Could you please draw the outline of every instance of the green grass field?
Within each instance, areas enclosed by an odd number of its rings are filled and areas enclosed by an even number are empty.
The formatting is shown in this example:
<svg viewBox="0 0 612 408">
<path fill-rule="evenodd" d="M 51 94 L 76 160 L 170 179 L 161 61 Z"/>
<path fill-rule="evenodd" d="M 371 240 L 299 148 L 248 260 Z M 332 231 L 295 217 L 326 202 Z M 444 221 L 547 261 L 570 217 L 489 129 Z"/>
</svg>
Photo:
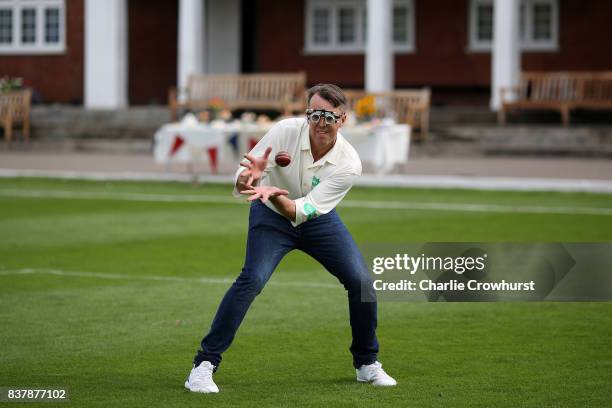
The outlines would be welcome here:
<svg viewBox="0 0 612 408">
<path fill-rule="evenodd" d="M 297 251 L 286 257 L 252 307 L 215 378 L 222 391 L 217 395 L 192 394 L 182 389 L 194 353 L 215 312 L 220 299 L 242 267 L 249 207 L 230 198 L 230 186 L 171 183 L 99 182 L 32 179 L 0 179 L 0 387 L 68 387 L 71 399 L 67 406 L 176 407 L 296 406 L 533 407 L 612 407 L 612 303 L 429 303 L 383 302 L 379 303 L 379 335 L 383 367 L 400 382 L 396 388 L 380 389 L 357 383 L 348 350 L 350 339 L 346 294 L 341 286 L 315 262 Z M 612 241 L 612 195 L 355 188 L 338 211 L 358 243 L 445 241 L 569 241 L 573 242 Z M 416 209 L 367 208 L 367 201 L 419 204 Z"/>
</svg>

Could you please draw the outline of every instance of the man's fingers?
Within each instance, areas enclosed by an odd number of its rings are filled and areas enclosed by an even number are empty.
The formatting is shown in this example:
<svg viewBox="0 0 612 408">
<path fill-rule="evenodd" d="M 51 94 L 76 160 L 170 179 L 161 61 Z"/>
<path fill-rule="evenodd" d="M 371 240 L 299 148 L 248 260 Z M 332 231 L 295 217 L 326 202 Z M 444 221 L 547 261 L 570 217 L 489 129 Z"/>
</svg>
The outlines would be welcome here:
<svg viewBox="0 0 612 408">
<path fill-rule="evenodd" d="M 240 166 L 247 167 L 245 168 L 251 169 L 253 165 L 251 164 L 253 163 L 245 162 L 240 162 Z"/>
<path fill-rule="evenodd" d="M 253 201 L 259 198 L 261 195 L 260 193 L 256 193 L 252 195 L 248 198 L 248 201 Z"/>
<path fill-rule="evenodd" d="M 241 180 L 245 180 L 246 179 L 247 181 L 253 177 L 253 173 L 252 169 L 245 169 L 240 175 Z M 245 183 L 248 184 L 250 183 Z"/>
<path fill-rule="evenodd" d="M 251 174 L 248 180 L 247 181 L 246 186 L 251 187 L 252 187 L 252 183 L 254 178 L 252 174 Z"/>
<path fill-rule="evenodd" d="M 263 192 L 262 195 L 261 201 L 264 203 L 266 203 L 268 200 L 270 196 L 270 191 L 267 191 L 267 190 Z"/>
<path fill-rule="evenodd" d="M 247 153 L 247 154 L 244 155 L 244 159 L 245 158 L 251 162 L 252 163 L 256 162 L 256 159 L 251 155 Z"/>
<path fill-rule="evenodd" d="M 272 150 L 271 146 L 270 148 L 269 146 L 268 149 L 267 147 L 264 153 L 263 158 L 267 160 Z"/>
<path fill-rule="evenodd" d="M 250 195 L 247 201 L 253 201 L 260 198 L 262 202 L 265 203 L 269 200 L 270 197 L 283 195 L 285 196 L 289 194 L 288 190 L 280 189 L 271 186 L 259 187 L 255 187 L 247 184 L 245 189 L 239 192 L 244 195 Z"/>
</svg>

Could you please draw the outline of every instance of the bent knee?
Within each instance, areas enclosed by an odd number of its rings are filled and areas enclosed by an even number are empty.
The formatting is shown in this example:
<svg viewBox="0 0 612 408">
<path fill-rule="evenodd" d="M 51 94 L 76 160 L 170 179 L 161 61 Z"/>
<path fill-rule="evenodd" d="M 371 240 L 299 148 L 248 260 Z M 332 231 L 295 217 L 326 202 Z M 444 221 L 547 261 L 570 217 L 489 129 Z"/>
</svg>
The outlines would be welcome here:
<svg viewBox="0 0 612 408">
<path fill-rule="evenodd" d="M 340 280 L 343 285 L 347 291 L 352 292 L 361 292 L 362 288 L 371 287 L 373 283 L 372 278 L 367 271 L 359 269 L 360 270 L 352 270 L 355 271 L 345 278 Z"/>
<path fill-rule="evenodd" d="M 236 289 L 245 294 L 253 295 L 254 296 L 259 294 L 263 289 L 266 284 L 268 279 L 265 277 L 257 275 L 251 271 L 243 268 L 243 271 L 234 283 Z"/>
</svg>

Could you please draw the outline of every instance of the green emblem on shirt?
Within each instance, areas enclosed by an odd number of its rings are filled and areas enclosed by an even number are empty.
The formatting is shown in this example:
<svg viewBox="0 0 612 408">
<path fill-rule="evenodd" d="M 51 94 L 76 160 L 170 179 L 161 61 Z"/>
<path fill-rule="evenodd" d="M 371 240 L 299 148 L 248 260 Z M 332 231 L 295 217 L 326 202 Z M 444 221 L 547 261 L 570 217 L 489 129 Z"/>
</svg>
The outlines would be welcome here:
<svg viewBox="0 0 612 408">
<path fill-rule="evenodd" d="M 311 204 L 309 203 L 305 203 L 303 207 L 303 211 L 306 216 L 307 216 L 307 220 L 309 220 L 317 216 L 317 212 L 315 207 Z"/>
<path fill-rule="evenodd" d="M 320 179 L 315 176 L 313 176 L 312 181 L 311 183 L 313 188 L 317 186 L 320 182 Z"/>
</svg>

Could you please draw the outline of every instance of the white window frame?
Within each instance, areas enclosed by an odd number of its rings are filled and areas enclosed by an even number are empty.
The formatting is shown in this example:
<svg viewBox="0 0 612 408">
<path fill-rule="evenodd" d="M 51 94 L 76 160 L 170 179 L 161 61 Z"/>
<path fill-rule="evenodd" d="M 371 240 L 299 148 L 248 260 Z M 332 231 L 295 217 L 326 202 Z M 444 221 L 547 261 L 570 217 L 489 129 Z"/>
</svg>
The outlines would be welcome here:
<svg viewBox="0 0 612 408">
<path fill-rule="evenodd" d="M 366 12 L 366 0 L 306 0 L 305 5 L 305 24 L 304 31 L 305 45 L 303 53 L 307 55 L 346 54 L 364 54 L 366 45 L 364 38 L 364 16 Z M 393 51 L 396 53 L 411 53 L 415 52 L 415 9 L 414 0 L 394 0 L 392 6 L 406 6 L 409 10 L 408 19 L 408 37 L 409 43 L 405 44 L 393 44 Z M 344 7 L 353 8 L 355 11 L 355 42 L 348 44 L 340 44 L 338 40 L 339 38 L 339 31 L 338 10 Z M 314 43 L 313 34 L 314 17 L 313 16 L 315 8 L 324 8 L 329 10 L 330 20 L 330 42 L 325 45 Z"/>
<path fill-rule="evenodd" d="M 12 44 L 0 44 L 0 55 L 22 55 L 61 54 L 65 52 L 66 48 L 66 35 L 65 0 L 0 0 L 0 8 L 7 8 L 12 9 L 13 16 L 12 37 Z M 32 8 L 36 9 L 36 42 L 31 44 L 27 43 L 22 43 L 21 20 L 21 13 L 23 8 Z M 49 7 L 59 8 L 59 41 L 56 43 L 45 43 L 45 9 Z"/>
<path fill-rule="evenodd" d="M 492 47 L 492 41 L 478 39 L 477 35 L 478 33 L 478 27 L 477 10 L 480 5 L 493 5 L 494 0 L 470 0 L 469 9 L 469 27 L 468 31 L 469 39 L 469 51 L 474 52 L 487 52 L 491 51 Z"/>
<path fill-rule="evenodd" d="M 416 24 L 416 13 L 415 2 L 412 0 L 394 0 L 392 6 L 394 8 L 400 6 L 406 6 L 409 11 L 407 25 L 408 23 L 408 43 L 402 44 L 393 44 L 393 50 L 397 53 L 414 53 L 416 40 L 415 38 L 416 32 L 415 28 Z M 392 25 L 393 23 L 393 16 L 392 18 Z M 393 31 L 392 34 L 393 37 Z"/>
<path fill-rule="evenodd" d="M 522 37 L 522 49 L 526 51 L 558 51 L 559 21 L 559 0 L 522 0 L 524 9 L 524 23 L 525 31 Z M 550 5 L 551 9 L 551 40 L 535 40 L 533 37 L 534 19 L 533 12 L 533 6 L 537 4 L 543 4 Z"/>
<path fill-rule="evenodd" d="M 522 14 L 519 18 L 524 22 L 520 26 L 524 29 L 520 34 L 522 51 L 549 52 L 555 52 L 559 50 L 558 40 L 559 36 L 559 0 L 521 0 L 521 6 Z M 494 0 L 470 0 L 469 10 L 468 45 L 468 52 L 490 52 L 492 49 L 492 41 L 485 41 L 477 39 L 477 16 L 476 14 L 478 6 L 482 4 L 494 4 Z M 551 39 L 546 41 L 533 39 L 533 5 L 537 3 L 551 5 Z"/>
<path fill-rule="evenodd" d="M 351 51 L 358 50 L 361 39 L 363 37 L 362 28 L 363 10 L 353 1 L 341 0 L 336 3 L 336 9 L 331 11 L 331 25 L 332 23 L 331 35 L 332 43 L 338 47 L 345 48 Z M 355 26 L 354 41 L 351 43 L 340 44 L 339 40 L 340 34 L 340 16 L 339 9 L 344 8 L 352 9 L 354 12 L 355 21 L 354 22 Z"/>
</svg>

